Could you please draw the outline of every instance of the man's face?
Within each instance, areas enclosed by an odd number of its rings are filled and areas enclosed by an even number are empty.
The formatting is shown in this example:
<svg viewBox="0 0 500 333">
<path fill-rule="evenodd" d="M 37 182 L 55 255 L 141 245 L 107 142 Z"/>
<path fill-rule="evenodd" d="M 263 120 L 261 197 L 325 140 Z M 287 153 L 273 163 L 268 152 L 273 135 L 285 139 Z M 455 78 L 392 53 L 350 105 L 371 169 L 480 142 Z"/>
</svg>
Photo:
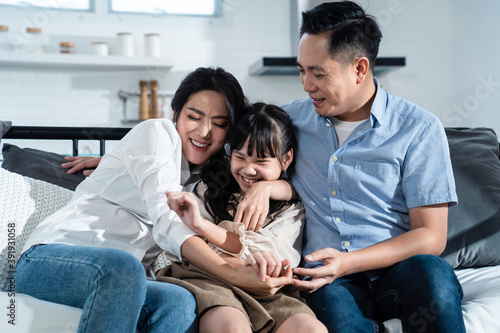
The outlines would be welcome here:
<svg viewBox="0 0 500 333">
<path fill-rule="evenodd" d="M 328 51 L 328 34 L 313 35 L 309 34 L 304 34 L 300 41 L 297 61 L 300 72 L 300 78 L 304 89 L 309 95 L 312 100 L 316 112 L 323 116 L 335 116 L 340 119 L 348 121 L 353 120 L 354 112 L 358 110 L 360 106 L 359 96 L 357 96 L 359 88 L 357 81 L 357 73 L 355 63 L 349 64 L 340 63 L 332 58 Z"/>
</svg>

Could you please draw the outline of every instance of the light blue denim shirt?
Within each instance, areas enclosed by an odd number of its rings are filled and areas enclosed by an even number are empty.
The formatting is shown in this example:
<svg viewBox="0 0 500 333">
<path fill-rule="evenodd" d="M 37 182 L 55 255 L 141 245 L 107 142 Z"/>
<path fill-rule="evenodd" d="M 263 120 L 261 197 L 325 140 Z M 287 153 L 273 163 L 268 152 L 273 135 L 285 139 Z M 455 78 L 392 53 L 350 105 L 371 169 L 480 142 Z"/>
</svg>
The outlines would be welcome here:
<svg viewBox="0 0 500 333">
<path fill-rule="evenodd" d="M 446 136 L 440 121 L 435 116 L 421 108 L 401 98 L 390 95 L 374 80 L 377 90 L 369 118 L 354 130 L 339 148 L 334 128 L 328 118 L 319 115 L 315 112 L 311 98 L 294 101 L 283 106 L 292 118 L 298 141 L 295 168 L 289 175 L 306 208 L 306 223 L 303 256 L 324 247 L 330 247 L 343 251 L 353 251 L 370 246 L 406 232 L 410 229 L 408 208 L 449 202 L 450 207 L 458 203 Z M 320 262 L 306 264 L 310 267 L 317 266 Z"/>
</svg>

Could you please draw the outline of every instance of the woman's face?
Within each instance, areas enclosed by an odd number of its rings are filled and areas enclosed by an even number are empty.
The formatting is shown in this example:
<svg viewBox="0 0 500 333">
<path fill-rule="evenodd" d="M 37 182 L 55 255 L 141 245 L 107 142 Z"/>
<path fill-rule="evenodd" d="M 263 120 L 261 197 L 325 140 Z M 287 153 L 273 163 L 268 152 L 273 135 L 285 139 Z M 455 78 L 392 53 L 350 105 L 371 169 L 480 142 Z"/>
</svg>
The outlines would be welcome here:
<svg viewBox="0 0 500 333">
<path fill-rule="evenodd" d="M 244 145 L 238 150 L 233 150 L 231 156 L 230 166 L 232 174 L 239 186 L 242 194 L 246 193 L 251 186 L 257 182 L 263 180 L 277 180 L 281 175 L 282 171 L 286 170 L 290 164 L 293 158 L 293 149 L 286 153 L 282 160 L 276 157 L 268 157 L 262 158 L 257 156 L 256 149 L 254 145 L 252 154 L 248 156 L 248 145 L 249 139 L 247 139 Z"/>
<path fill-rule="evenodd" d="M 226 105 L 225 99 L 220 93 L 209 90 L 205 90 L 192 94 L 180 112 L 176 114 L 174 121 L 176 121 L 176 127 L 182 142 L 182 151 L 190 163 L 198 165 L 207 161 L 223 147 L 226 141 L 229 128 L 229 114 Z"/>
</svg>

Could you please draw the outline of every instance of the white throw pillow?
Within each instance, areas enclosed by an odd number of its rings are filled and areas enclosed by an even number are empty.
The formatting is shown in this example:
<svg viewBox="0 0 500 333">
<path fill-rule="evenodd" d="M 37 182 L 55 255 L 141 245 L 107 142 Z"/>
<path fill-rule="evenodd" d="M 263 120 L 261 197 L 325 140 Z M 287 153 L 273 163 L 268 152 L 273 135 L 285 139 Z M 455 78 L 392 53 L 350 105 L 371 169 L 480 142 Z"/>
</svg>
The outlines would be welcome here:
<svg viewBox="0 0 500 333">
<path fill-rule="evenodd" d="M 70 199 L 73 193 L 72 191 L 49 183 L 20 175 L 0 168 L 0 290 L 5 291 L 9 289 L 9 280 L 7 277 L 10 272 L 14 271 L 15 265 L 21 254 L 21 250 L 32 232 L 41 221 L 66 204 Z"/>
</svg>

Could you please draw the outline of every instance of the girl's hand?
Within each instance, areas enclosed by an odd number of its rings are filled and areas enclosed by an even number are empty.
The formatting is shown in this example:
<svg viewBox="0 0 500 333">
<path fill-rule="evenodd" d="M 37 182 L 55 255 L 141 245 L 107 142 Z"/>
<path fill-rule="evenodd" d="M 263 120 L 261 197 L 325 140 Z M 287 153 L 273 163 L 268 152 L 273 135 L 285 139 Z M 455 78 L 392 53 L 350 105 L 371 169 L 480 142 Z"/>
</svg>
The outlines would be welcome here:
<svg viewBox="0 0 500 333">
<path fill-rule="evenodd" d="M 91 156 L 65 156 L 64 158 L 67 162 L 60 165 L 64 168 L 71 168 L 66 172 L 69 174 L 73 174 L 79 171 L 85 169 L 89 169 L 83 171 L 84 176 L 89 176 L 99 164 L 102 158 L 102 156 L 95 157 Z"/>
<path fill-rule="evenodd" d="M 252 185 L 247 191 L 243 199 L 238 206 L 234 219 L 235 222 L 243 222 L 246 230 L 256 232 L 261 228 L 264 223 L 269 211 L 269 203 L 272 187 L 271 182 L 261 181 Z"/>
<path fill-rule="evenodd" d="M 204 222 L 200 214 L 199 207 L 195 197 L 193 193 L 185 192 L 174 192 L 166 191 L 165 193 L 167 197 L 167 203 L 171 210 L 175 212 L 188 227 L 197 232 L 202 226 Z"/>
<path fill-rule="evenodd" d="M 275 252 L 261 251 L 248 255 L 245 261 L 245 264 L 254 268 L 255 272 L 259 275 L 261 281 L 266 281 L 267 276 L 275 278 L 282 275 L 286 275 L 286 269 L 290 270 L 289 265 L 289 260 L 280 261 L 279 257 Z"/>
</svg>

